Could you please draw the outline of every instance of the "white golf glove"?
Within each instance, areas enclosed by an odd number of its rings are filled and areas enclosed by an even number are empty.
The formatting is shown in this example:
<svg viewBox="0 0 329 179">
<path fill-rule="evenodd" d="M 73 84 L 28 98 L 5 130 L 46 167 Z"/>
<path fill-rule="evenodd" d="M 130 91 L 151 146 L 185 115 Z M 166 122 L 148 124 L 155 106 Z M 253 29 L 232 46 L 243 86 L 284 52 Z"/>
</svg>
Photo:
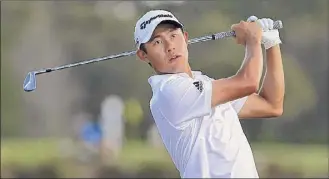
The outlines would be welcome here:
<svg viewBox="0 0 329 179">
<path fill-rule="evenodd" d="M 279 35 L 279 31 L 277 29 L 273 29 L 274 23 L 275 22 L 271 19 L 267 18 L 263 18 L 259 19 L 255 16 L 250 16 L 247 20 L 248 22 L 257 21 L 261 26 L 263 30 L 263 33 L 261 42 L 264 46 L 266 50 L 278 44 L 281 44 L 282 42 Z"/>
</svg>

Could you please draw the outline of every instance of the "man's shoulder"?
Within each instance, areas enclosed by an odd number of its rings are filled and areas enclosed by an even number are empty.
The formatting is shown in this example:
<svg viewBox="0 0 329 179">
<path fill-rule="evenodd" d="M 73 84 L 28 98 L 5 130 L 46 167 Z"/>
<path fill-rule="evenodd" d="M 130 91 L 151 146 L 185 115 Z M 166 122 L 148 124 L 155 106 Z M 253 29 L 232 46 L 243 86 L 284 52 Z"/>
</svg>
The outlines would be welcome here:
<svg viewBox="0 0 329 179">
<path fill-rule="evenodd" d="M 186 74 L 181 73 L 177 74 L 173 74 L 155 75 L 150 77 L 149 79 L 149 83 L 151 86 L 153 93 L 153 95 L 158 95 L 175 96 L 175 94 L 182 95 L 184 95 L 180 93 L 184 93 L 188 90 L 192 88 L 190 87 L 192 86 L 200 92 L 204 91 L 203 90 L 203 86 L 204 86 L 206 82 L 212 81 L 213 79 L 197 71 L 193 73 L 194 77 L 195 78 L 192 78 Z"/>
<path fill-rule="evenodd" d="M 162 75 L 157 75 L 151 76 L 148 80 L 149 84 L 151 85 L 152 89 L 163 89 L 165 87 L 169 87 L 177 84 L 186 80 L 189 80 L 188 77 L 183 76 L 178 74 L 166 74 Z"/>
<path fill-rule="evenodd" d="M 197 81 L 204 80 L 208 81 L 209 80 L 213 80 L 213 79 L 199 71 L 192 71 L 194 78 L 189 77 L 186 73 L 165 74 L 158 75 L 154 75 L 149 78 L 148 81 L 152 88 L 156 86 L 158 87 L 162 85 L 174 85 L 177 83 L 187 81 Z"/>
</svg>

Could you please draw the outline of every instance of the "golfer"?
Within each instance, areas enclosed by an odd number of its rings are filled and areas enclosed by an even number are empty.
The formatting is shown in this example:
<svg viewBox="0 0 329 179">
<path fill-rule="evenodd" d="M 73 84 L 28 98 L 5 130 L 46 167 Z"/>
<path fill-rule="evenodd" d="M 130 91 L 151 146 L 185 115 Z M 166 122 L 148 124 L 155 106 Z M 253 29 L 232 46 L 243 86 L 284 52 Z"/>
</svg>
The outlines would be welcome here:
<svg viewBox="0 0 329 179">
<path fill-rule="evenodd" d="M 239 119 L 252 118 L 271 118 L 279 116 L 283 113 L 284 87 L 284 75 L 279 44 L 281 43 L 278 30 L 273 30 L 273 20 L 266 18 L 258 19 L 253 15 L 246 21 L 231 25 L 236 34 L 235 39 L 237 44 L 245 46 L 245 55 L 240 68 L 233 76 L 220 79 L 213 79 L 202 73 L 191 69 L 188 59 L 188 34 L 179 20 L 170 12 L 162 10 L 152 10 L 143 15 L 136 23 L 134 35 L 139 59 L 149 64 L 157 74 L 148 78 L 153 94 L 150 104 L 151 111 L 163 142 L 182 178 L 259 178 L 252 151 L 247 139 L 242 129 Z M 262 44 L 266 51 L 267 69 L 264 79 L 263 85 L 260 85 L 263 65 Z"/>
</svg>

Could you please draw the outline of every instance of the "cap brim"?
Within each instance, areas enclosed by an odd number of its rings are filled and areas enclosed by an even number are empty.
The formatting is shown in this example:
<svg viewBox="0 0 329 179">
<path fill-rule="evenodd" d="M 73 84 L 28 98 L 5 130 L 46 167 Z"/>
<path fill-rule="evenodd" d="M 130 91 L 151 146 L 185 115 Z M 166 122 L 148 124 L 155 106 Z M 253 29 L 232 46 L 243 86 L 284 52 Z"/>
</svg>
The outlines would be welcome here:
<svg viewBox="0 0 329 179">
<path fill-rule="evenodd" d="M 161 24 L 171 24 L 178 28 L 183 28 L 183 25 L 176 21 L 170 20 L 164 20 L 160 22 L 157 26 Z"/>
</svg>

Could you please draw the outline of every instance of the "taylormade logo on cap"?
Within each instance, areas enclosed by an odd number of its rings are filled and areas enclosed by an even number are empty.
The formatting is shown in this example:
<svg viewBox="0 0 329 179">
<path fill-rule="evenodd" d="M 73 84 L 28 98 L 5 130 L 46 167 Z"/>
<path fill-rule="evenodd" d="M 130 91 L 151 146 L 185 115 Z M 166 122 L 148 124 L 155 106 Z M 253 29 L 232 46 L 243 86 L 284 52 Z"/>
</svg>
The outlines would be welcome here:
<svg viewBox="0 0 329 179">
<path fill-rule="evenodd" d="M 172 21 L 176 23 L 180 26 L 183 27 L 183 26 L 178 20 L 171 12 L 163 10 L 151 10 L 142 16 L 137 22 L 135 27 L 135 31 L 134 35 L 136 48 L 138 48 L 139 49 L 141 44 L 144 43 L 148 42 L 152 35 L 157 25 L 164 21 Z"/>
<path fill-rule="evenodd" d="M 140 27 L 141 31 L 143 29 L 145 29 L 146 25 L 150 24 L 151 22 L 152 21 L 157 18 L 164 17 L 168 17 L 172 18 L 173 16 L 169 14 L 159 14 L 159 15 L 152 17 L 148 20 L 141 23 Z"/>
</svg>

